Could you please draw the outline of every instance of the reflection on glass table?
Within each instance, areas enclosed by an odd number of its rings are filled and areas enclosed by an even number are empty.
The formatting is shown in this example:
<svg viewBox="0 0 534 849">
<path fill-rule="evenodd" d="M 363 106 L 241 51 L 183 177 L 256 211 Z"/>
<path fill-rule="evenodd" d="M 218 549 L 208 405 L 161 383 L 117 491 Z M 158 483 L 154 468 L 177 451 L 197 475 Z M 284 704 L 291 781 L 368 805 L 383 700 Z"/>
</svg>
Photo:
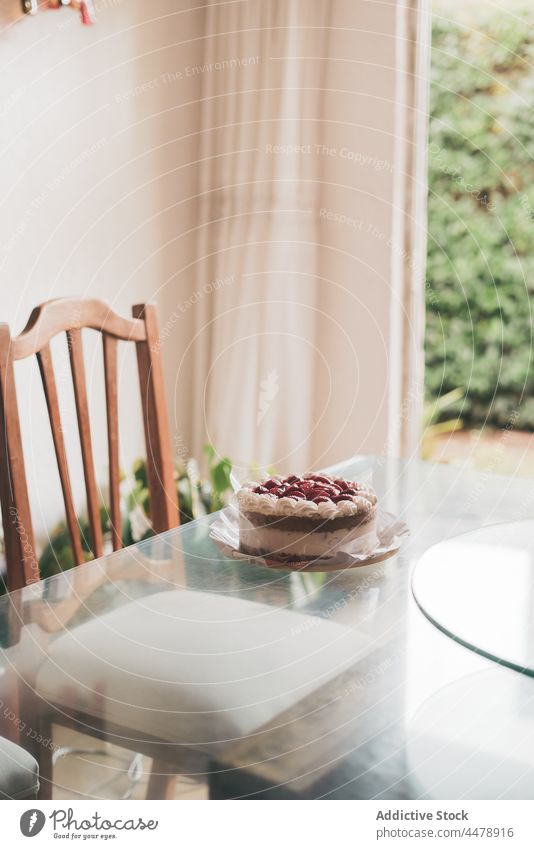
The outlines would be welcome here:
<svg viewBox="0 0 534 849">
<path fill-rule="evenodd" d="M 439 690 L 424 703 L 414 716 L 407 730 L 407 767 L 412 779 L 415 796 L 423 798 L 448 799 L 532 799 L 534 794 L 534 692 L 529 680 L 510 670 L 494 668 L 462 677 Z"/>
<path fill-rule="evenodd" d="M 371 475 L 382 505 L 408 524 L 412 534 L 396 558 L 371 566 L 326 574 L 304 574 L 270 570 L 252 562 L 226 560 L 208 537 L 213 515 L 0 599 L 0 699 L 23 717 L 21 744 L 31 747 L 30 730 L 54 741 L 54 719 L 76 731 L 93 733 L 98 727 L 103 740 L 166 762 L 172 770 L 208 783 L 212 797 L 253 795 L 310 798 L 415 798 L 426 790 L 407 762 L 414 718 L 428 699 L 461 677 L 495 668 L 492 687 L 508 686 L 508 675 L 521 679 L 527 701 L 534 681 L 498 667 L 447 638 L 421 615 L 410 592 L 410 570 L 429 546 L 468 530 L 518 517 L 529 502 L 531 484 L 427 463 L 356 457 L 330 470 L 338 476 L 358 478 Z M 506 704 L 497 721 L 504 727 L 514 713 Z M 468 768 L 484 770 L 484 758 Z"/>
<path fill-rule="evenodd" d="M 534 519 L 486 527 L 437 544 L 425 553 L 417 565 L 412 580 L 414 595 L 421 609 L 434 624 L 457 641 L 488 657 L 522 672 L 534 675 Z"/>
</svg>

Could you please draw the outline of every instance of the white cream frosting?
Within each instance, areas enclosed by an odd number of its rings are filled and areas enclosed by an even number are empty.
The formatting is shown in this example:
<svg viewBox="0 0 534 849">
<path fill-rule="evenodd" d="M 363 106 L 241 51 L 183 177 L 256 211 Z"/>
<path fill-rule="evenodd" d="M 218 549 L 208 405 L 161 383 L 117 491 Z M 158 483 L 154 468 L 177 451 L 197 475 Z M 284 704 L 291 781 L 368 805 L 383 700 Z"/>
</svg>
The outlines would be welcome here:
<svg viewBox="0 0 534 849">
<path fill-rule="evenodd" d="M 252 480 L 244 484 L 237 493 L 237 499 L 239 507 L 242 511 L 256 512 L 266 515 L 330 519 L 369 513 L 377 503 L 377 495 L 371 487 L 359 489 L 358 494 L 348 499 L 337 502 L 325 501 L 318 503 L 302 499 L 297 500 L 263 493 L 256 493 L 252 491 L 261 484 Z M 281 482 L 284 478 L 278 477 L 272 477 L 274 481 Z"/>
</svg>

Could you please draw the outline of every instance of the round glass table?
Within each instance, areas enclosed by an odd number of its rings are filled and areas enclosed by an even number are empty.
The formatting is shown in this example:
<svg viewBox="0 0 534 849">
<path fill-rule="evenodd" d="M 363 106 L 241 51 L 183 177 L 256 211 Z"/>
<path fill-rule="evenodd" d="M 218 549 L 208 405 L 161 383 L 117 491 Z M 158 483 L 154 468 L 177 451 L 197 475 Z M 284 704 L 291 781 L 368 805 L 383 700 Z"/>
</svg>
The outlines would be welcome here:
<svg viewBox="0 0 534 849">
<path fill-rule="evenodd" d="M 533 696 L 531 680 L 509 669 L 495 665 L 473 674 L 463 675 L 438 689 L 420 706 L 407 727 L 405 751 L 407 770 L 411 778 L 411 790 L 414 798 L 433 799 L 532 799 L 534 783 L 534 749 Z"/>
<path fill-rule="evenodd" d="M 412 577 L 413 594 L 421 610 L 434 625 L 456 641 L 478 653 L 525 674 L 534 675 L 534 519 L 486 526 L 438 543 L 426 551 L 417 564 Z"/>
</svg>

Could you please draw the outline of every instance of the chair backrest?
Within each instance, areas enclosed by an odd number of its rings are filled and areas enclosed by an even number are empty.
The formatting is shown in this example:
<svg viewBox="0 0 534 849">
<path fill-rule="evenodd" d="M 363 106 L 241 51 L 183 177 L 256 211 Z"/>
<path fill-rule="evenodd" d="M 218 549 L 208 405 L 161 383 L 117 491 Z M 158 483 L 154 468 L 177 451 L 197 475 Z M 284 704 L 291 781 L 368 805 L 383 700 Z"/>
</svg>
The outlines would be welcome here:
<svg viewBox="0 0 534 849">
<path fill-rule="evenodd" d="M 121 530 L 119 449 L 117 344 L 119 339 L 135 343 L 139 377 L 146 448 L 151 520 L 154 531 L 159 533 L 179 524 L 176 487 L 173 474 L 173 462 L 160 352 L 158 324 L 155 308 L 152 304 L 135 305 L 132 310 L 132 320 L 115 314 L 103 301 L 65 298 L 47 302 L 34 309 L 26 326 L 20 335 L 12 339 L 8 325 L 0 323 L 0 492 L 9 590 L 14 590 L 40 579 L 27 486 L 14 372 L 14 362 L 36 354 L 46 400 L 74 560 L 77 565 L 85 560 L 74 503 L 60 416 L 57 389 L 50 348 L 52 337 L 66 332 L 85 482 L 92 555 L 97 558 L 103 554 L 103 540 L 100 517 L 100 505 L 94 465 L 82 344 L 82 328 L 90 328 L 102 334 L 106 399 L 109 472 L 109 508 L 113 549 L 121 548 Z"/>
</svg>

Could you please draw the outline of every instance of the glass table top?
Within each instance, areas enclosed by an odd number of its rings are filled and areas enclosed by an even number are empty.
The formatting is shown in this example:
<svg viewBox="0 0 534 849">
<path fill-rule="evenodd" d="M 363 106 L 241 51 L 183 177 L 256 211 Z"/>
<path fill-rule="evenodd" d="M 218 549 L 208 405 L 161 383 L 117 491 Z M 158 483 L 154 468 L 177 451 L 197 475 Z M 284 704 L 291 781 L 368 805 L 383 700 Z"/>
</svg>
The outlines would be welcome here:
<svg viewBox="0 0 534 849">
<path fill-rule="evenodd" d="M 439 543 L 428 550 L 416 566 L 412 581 L 414 595 L 421 609 L 436 626 L 464 645 L 490 658 L 527 674 L 534 675 L 534 520 L 527 519 L 519 522 L 504 523 L 482 528 Z"/>
<path fill-rule="evenodd" d="M 20 743 L 25 746 L 38 725 L 42 735 L 53 721 L 170 763 L 176 772 L 205 778 L 212 797 L 271 796 L 307 798 L 432 798 L 433 784 L 417 760 L 418 719 L 424 715 L 426 740 L 431 742 L 432 699 L 451 686 L 464 687 L 472 717 L 481 709 L 470 679 L 491 670 L 491 686 L 508 688 L 510 695 L 494 722 L 512 729 L 534 696 L 534 681 L 465 649 L 439 631 L 422 615 L 411 593 L 409 573 L 428 547 L 467 531 L 528 516 L 534 493 L 533 481 L 480 474 L 466 468 L 357 456 L 327 471 L 352 479 L 371 476 L 383 507 L 407 523 L 412 533 L 397 556 L 376 565 L 325 574 L 273 571 L 250 562 L 227 560 L 208 537 L 213 515 L 0 598 L 0 733 L 21 717 Z M 485 794 L 505 796 L 514 785 L 512 772 L 495 770 L 484 786 Z M 519 594 L 501 609 L 501 616 L 528 640 L 528 620 L 517 616 L 513 604 L 525 604 Z M 482 746 L 471 748 L 468 735 L 463 750 L 470 775 L 487 767 Z M 534 781 L 534 753 L 526 749 L 517 767 L 522 773 Z M 444 738 L 435 735 L 437 766 Z M 473 782 L 463 782 L 466 795 Z"/>
</svg>

